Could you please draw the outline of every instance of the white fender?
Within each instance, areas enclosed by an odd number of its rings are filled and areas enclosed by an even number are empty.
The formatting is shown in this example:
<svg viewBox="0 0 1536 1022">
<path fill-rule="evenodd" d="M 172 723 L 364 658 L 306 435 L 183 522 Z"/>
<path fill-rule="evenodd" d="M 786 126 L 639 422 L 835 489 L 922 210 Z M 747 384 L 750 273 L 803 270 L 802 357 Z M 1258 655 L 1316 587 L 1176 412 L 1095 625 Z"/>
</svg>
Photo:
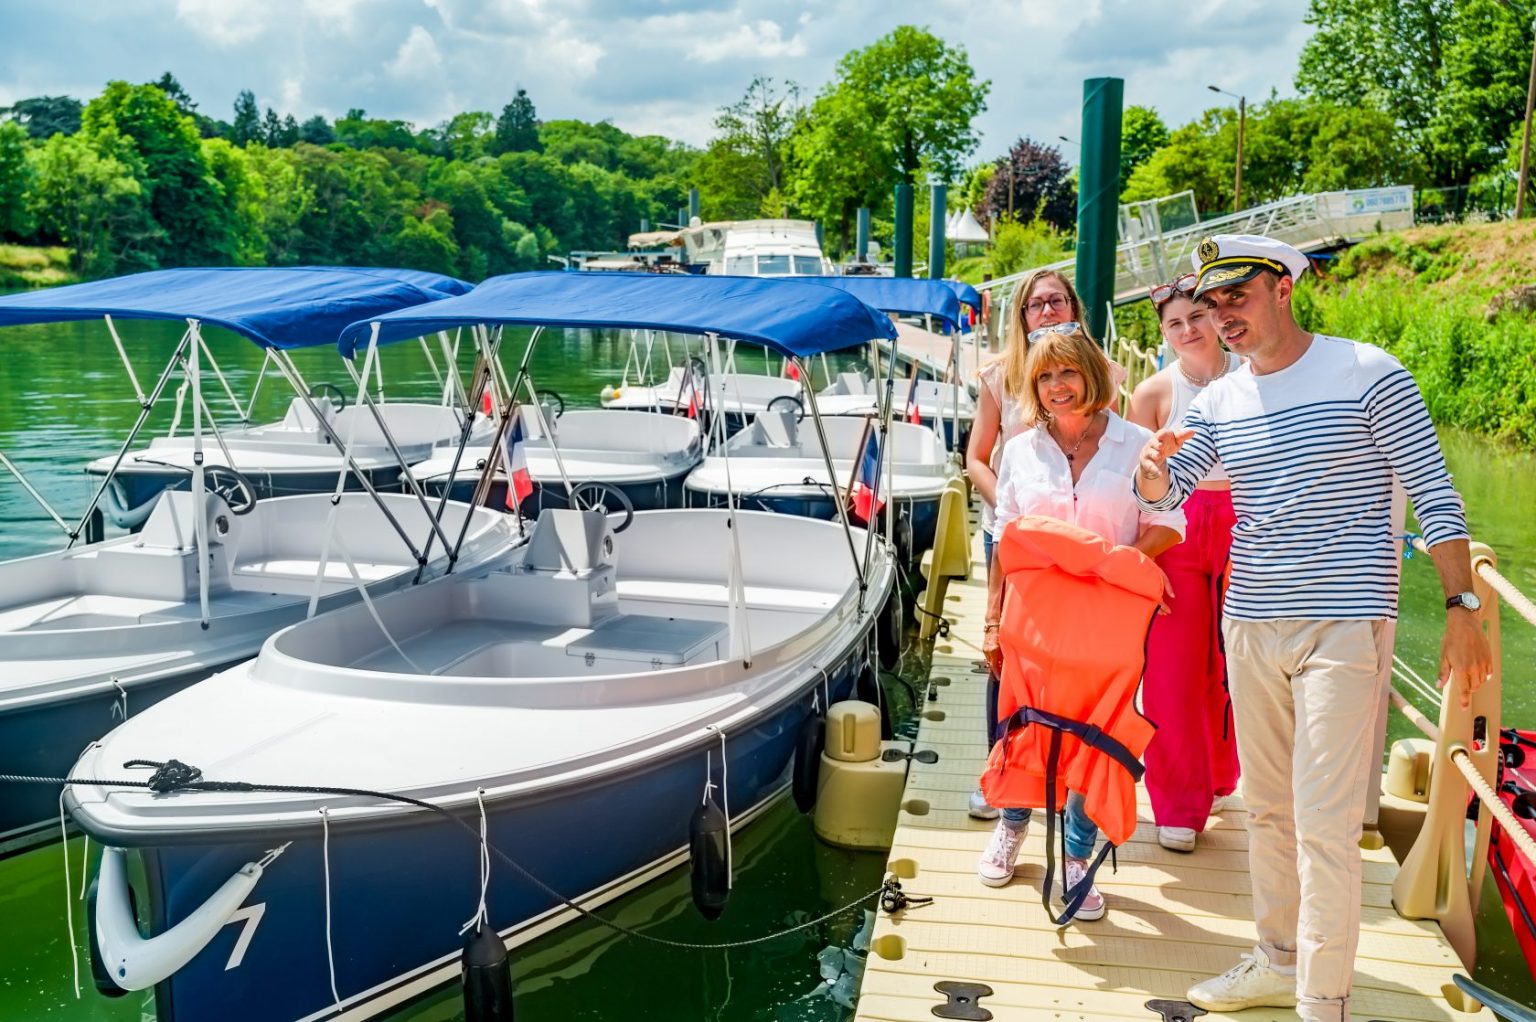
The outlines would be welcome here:
<svg viewBox="0 0 1536 1022">
<path fill-rule="evenodd" d="M 129 992 L 147 989 L 170 976 L 196 956 L 237 911 L 264 872 L 263 863 L 251 862 L 240 868 L 212 896 L 180 923 L 151 939 L 142 938 L 130 906 L 124 850 L 107 846 L 103 851 L 97 882 L 95 933 L 104 968 L 116 985 Z"/>
</svg>

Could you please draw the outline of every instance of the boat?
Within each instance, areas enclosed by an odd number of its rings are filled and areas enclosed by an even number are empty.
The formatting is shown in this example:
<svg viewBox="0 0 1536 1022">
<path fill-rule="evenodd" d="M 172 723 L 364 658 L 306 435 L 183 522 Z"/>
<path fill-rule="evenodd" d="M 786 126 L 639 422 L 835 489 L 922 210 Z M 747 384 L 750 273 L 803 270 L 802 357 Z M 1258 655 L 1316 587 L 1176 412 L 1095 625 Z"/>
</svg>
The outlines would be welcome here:
<svg viewBox="0 0 1536 1022">
<path fill-rule="evenodd" d="M 1495 816 L 1488 848 L 1488 867 L 1494 878 L 1513 932 L 1528 967 L 1536 979 L 1536 863 L 1526 856 Z M 1532 838 L 1536 838 L 1536 730 L 1503 729 L 1501 735 L 1500 798 Z"/>
<path fill-rule="evenodd" d="M 952 451 L 962 451 L 976 413 L 976 403 L 967 386 L 960 381 L 958 360 L 961 331 L 968 319 L 965 307 L 978 308 L 980 301 L 972 287 L 956 281 L 866 276 L 846 276 L 825 280 L 825 285 L 845 289 L 867 303 L 894 316 L 921 320 L 921 324 L 897 319 L 898 337 L 888 356 L 895 359 L 925 355 L 935 364 L 948 366 L 947 379 L 924 379 L 914 360 L 905 379 L 897 379 L 893 394 L 898 416 L 936 429 Z M 871 370 L 870 363 L 857 362 L 840 370 L 818 394 L 818 405 L 827 416 L 873 414 L 883 391 L 879 374 Z M 879 350 L 872 353 L 871 363 L 879 365 Z"/>
<path fill-rule="evenodd" d="M 504 515 L 459 504 L 432 507 L 400 494 L 329 494 L 261 499 L 244 477 L 207 468 L 186 474 L 192 489 L 154 494 L 138 534 L 78 545 L 90 508 L 73 529 L 43 500 L 44 507 L 72 537 L 68 548 L 0 563 L 0 750 L 0 759 L 12 773 L 61 777 L 86 744 L 180 688 L 256 654 L 267 636 L 315 611 L 340 607 L 359 598 L 359 586 L 379 595 L 449 569 L 446 544 L 429 553 L 425 545 L 435 528 L 454 535 L 468 527 L 456 566 L 466 569 L 499 556 L 517 540 Z M 191 393 L 199 391 L 200 323 L 217 323 L 268 348 L 310 343 L 317 332 L 335 333 L 359 311 L 385 312 L 432 300 L 428 292 L 401 279 L 328 270 L 178 270 L 0 297 L 0 326 L 98 318 L 192 320 L 153 393 L 157 399 L 183 354 Z M 39 786 L 14 789 L 0 804 L 0 851 L 16 851 L 58 834 L 58 790 Z M 346 535 L 332 542 L 326 523 L 344 517 Z M 200 417 L 195 415 L 189 451 L 204 443 Z M 331 470 L 333 486 L 343 461 L 338 457 Z M 154 402 L 146 399 L 141 426 Z"/>
<path fill-rule="evenodd" d="M 682 506 L 684 479 L 703 457 L 703 440 L 698 419 L 673 414 L 609 409 L 572 409 L 561 414 L 530 405 L 521 410 L 527 465 L 534 490 L 521 510 L 534 518 L 546 506 L 570 506 L 566 483 L 577 489 L 589 483 L 601 483 L 620 491 L 630 508 L 648 511 Z M 456 458 L 456 445 L 442 444 L 435 449 L 432 456 L 407 470 L 430 495 L 448 492 L 452 500 L 471 500 L 478 478 L 492 456 L 489 445 L 469 446 Z M 499 465 L 485 497 L 491 506 L 507 507 L 506 472 Z"/>
<path fill-rule="evenodd" d="M 894 563 L 883 541 L 851 525 L 730 508 L 609 514 L 550 507 L 505 564 L 442 578 L 292 626 L 269 639 L 258 658 L 136 714 L 84 754 L 75 771 L 65 802 L 78 827 L 104 846 L 91 909 L 97 985 L 110 990 L 153 988 L 158 1017 L 275 1020 L 369 1017 L 458 972 L 462 933 L 486 926 L 514 946 L 682 861 L 700 801 L 719 804 L 731 829 L 744 826 L 785 790 L 801 723 L 846 693 L 871 663 L 881 608 L 893 597 Z M 887 319 L 849 295 L 797 282 L 634 276 L 617 281 L 557 272 L 496 278 L 412 316 L 390 314 L 346 330 L 343 354 L 459 325 L 540 323 L 584 327 L 661 326 L 766 346 L 794 358 L 892 333 Z M 252 782 L 253 789 L 199 790 L 202 782 L 170 784 L 157 794 L 121 783 L 128 761 L 200 766 L 204 782 Z M 132 922 L 129 890 L 148 923 L 147 936 Z"/>
<path fill-rule="evenodd" d="M 700 356 L 692 356 L 685 365 L 671 367 L 666 378 L 652 386 L 636 384 L 604 389 L 601 398 L 602 407 L 609 410 L 658 411 L 681 415 L 702 416 L 706 421 L 716 413 L 723 415 L 728 433 L 738 430 L 760 413 L 772 408 L 803 409 L 803 386 L 794 378 L 740 372 L 728 367 L 721 371 L 711 371 Z M 671 277 L 673 281 L 690 279 L 685 277 Z"/>
<path fill-rule="evenodd" d="M 296 390 L 282 419 L 267 423 L 251 423 L 203 336 L 200 342 L 205 363 L 243 419 L 217 429 L 217 441 L 202 452 L 205 465 L 237 470 L 258 498 L 329 491 L 343 463 L 335 437 L 351 437 L 351 489 L 394 488 L 398 459 L 413 463 L 429 457 L 435 444 L 459 438 L 466 415 L 453 401 L 453 387 L 445 387 L 443 402 L 377 401 L 370 407 L 349 406 L 348 394 L 356 387 L 327 382 L 305 383 L 293 363 L 278 357 L 292 348 L 332 344 L 335 334 L 305 334 L 301 327 L 267 350 L 251 403 L 269 365 L 276 364 Z M 303 267 L 161 270 L 75 286 L 79 295 L 99 303 L 109 320 L 135 318 L 131 308 L 139 294 L 173 297 L 190 288 L 230 289 L 224 306 L 255 309 L 269 291 L 288 293 L 306 280 L 351 280 L 360 286 L 377 284 L 415 293 L 418 303 L 466 293 L 471 285 L 454 278 L 419 271 L 361 268 Z M 155 497 L 167 487 L 186 487 L 194 457 L 194 440 L 177 429 L 188 413 L 187 390 L 180 390 L 170 435 L 153 438 L 142 448 L 92 460 L 85 469 L 93 477 L 110 479 L 101 506 L 114 525 L 136 529 L 148 515 Z M 475 417 L 471 428 L 483 434 L 491 427 L 482 417 Z M 440 356 L 452 366 L 452 352 L 444 350 Z"/>
<path fill-rule="evenodd" d="M 687 476 L 685 487 L 689 507 L 721 507 L 730 497 L 744 507 L 833 521 L 850 499 L 858 461 L 878 425 L 873 417 L 824 416 L 821 431 L 789 412 L 772 411 L 760 414 L 750 427 L 737 432 Z M 940 501 L 948 482 L 957 474 L 953 462 L 937 434 L 929 427 L 896 421 L 889 423 L 887 478 L 881 485 L 903 528 L 895 531 L 901 562 L 910 567 L 933 543 Z"/>
</svg>

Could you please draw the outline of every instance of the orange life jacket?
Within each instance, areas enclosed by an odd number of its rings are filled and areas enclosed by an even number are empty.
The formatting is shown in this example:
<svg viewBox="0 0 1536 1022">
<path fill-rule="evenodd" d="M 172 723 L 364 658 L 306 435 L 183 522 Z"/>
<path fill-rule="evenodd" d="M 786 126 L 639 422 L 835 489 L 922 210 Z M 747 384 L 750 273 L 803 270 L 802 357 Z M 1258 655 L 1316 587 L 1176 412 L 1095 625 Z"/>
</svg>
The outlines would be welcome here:
<svg viewBox="0 0 1536 1022">
<path fill-rule="evenodd" d="M 1109 848 L 1128 840 L 1136 828 L 1136 784 L 1144 771 L 1140 761 L 1156 727 L 1140 714 L 1135 703 L 1144 667 L 1147 632 L 1164 593 L 1166 578 L 1154 561 L 1133 548 L 1117 545 L 1081 527 L 1051 518 L 1029 515 L 1010 522 L 998 544 L 1006 590 L 1000 627 L 1003 668 L 998 699 L 998 733 L 980 784 L 988 802 L 996 807 L 1043 808 L 1053 813 L 1065 803 L 1068 788 L 1085 796 L 1085 810 L 1110 842 L 1093 865 L 1095 869 Z M 1080 888 L 1086 896 L 1092 872 Z M 1067 919 L 1076 910 L 1069 897 Z"/>
</svg>

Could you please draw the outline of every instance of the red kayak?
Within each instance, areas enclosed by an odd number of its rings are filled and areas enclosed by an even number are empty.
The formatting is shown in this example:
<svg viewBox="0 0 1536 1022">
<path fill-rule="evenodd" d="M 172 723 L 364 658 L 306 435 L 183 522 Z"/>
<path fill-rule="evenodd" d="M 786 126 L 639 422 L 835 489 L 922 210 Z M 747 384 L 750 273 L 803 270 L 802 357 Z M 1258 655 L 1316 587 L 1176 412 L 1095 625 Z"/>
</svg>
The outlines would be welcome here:
<svg viewBox="0 0 1536 1022">
<path fill-rule="evenodd" d="M 1495 819 L 1488 854 L 1488 864 L 1497 884 L 1507 914 L 1528 966 L 1536 978 L 1536 864 L 1524 855 Z M 1536 839 L 1536 731 L 1505 729 L 1501 731 L 1501 767 L 1499 792 L 1503 801 L 1532 837 Z"/>
</svg>

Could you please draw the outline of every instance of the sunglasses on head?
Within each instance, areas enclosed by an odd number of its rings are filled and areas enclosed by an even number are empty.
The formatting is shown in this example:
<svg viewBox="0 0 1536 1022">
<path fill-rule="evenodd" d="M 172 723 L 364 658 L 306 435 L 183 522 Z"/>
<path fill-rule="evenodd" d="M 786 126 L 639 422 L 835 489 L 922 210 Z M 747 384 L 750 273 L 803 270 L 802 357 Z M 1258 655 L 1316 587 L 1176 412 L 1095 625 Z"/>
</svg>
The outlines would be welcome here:
<svg viewBox="0 0 1536 1022">
<path fill-rule="evenodd" d="M 1078 332 L 1081 328 L 1079 323 L 1075 321 L 1070 321 L 1061 323 L 1044 326 L 1031 331 L 1027 335 L 1027 343 L 1033 344 L 1039 339 L 1049 334 L 1059 334 L 1068 335 Z"/>
<path fill-rule="evenodd" d="M 1189 296 L 1193 294 L 1197 280 L 1197 275 L 1191 272 L 1180 276 L 1170 283 L 1160 285 L 1150 290 L 1149 295 L 1155 307 L 1161 306 L 1178 294 Z"/>
</svg>

